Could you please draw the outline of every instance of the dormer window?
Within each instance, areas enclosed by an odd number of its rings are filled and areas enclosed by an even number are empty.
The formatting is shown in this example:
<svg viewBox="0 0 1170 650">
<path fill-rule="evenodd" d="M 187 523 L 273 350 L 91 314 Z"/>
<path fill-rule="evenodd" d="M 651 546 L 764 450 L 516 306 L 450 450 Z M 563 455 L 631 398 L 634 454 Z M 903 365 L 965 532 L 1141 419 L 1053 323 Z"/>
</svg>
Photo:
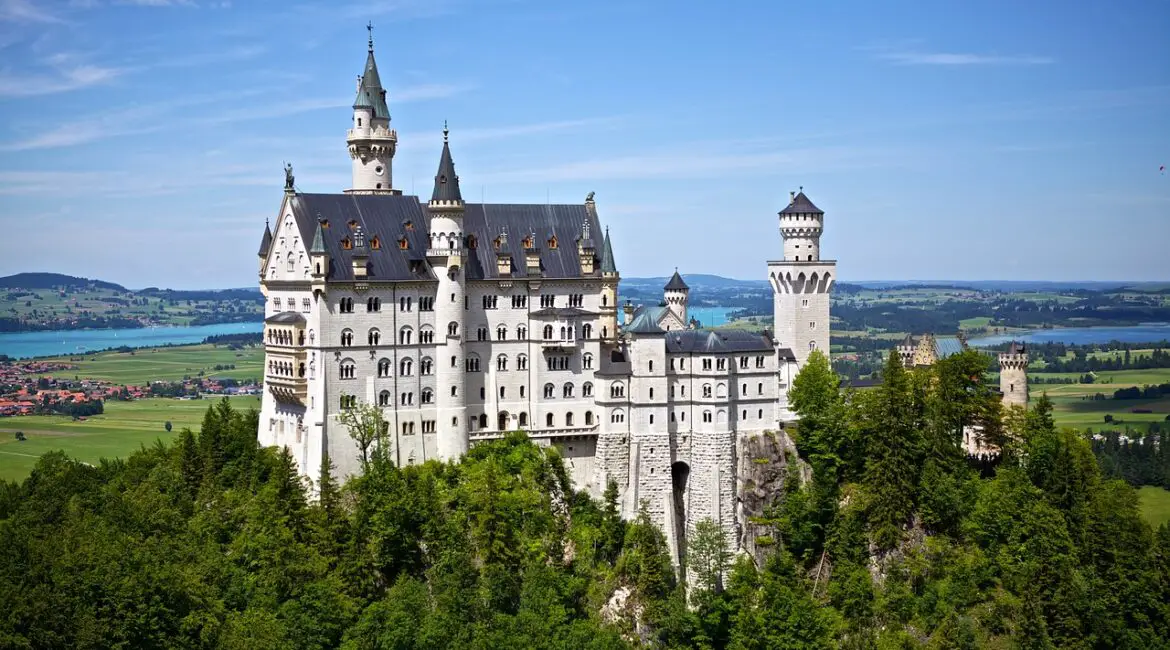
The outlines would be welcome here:
<svg viewBox="0 0 1170 650">
<path fill-rule="evenodd" d="M 373 250 L 380 250 L 381 246 L 380 238 L 378 236 L 374 236 L 370 241 L 370 248 Z"/>
<path fill-rule="evenodd" d="M 522 243 L 524 248 L 529 249 L 533 247 L 533 240 L 531 236 L 524 238 Z"/>
<path fill-rule="evenodd" d="M 548 239 L 548 245 L 550 249 L 557 249 L 557 239 L 555 234 Z"/>
<path fill-rule="evenodd" d="M 477 249 L 478 242 L 476 237 L 473 234 L 468 237 L 468 248 L 473 249 Z"/>
<path fill-rule="evenodd" d="M 400 250 L 407 250 L 409 247 L 409 240 L 405 237 L 403 237 L 398 240 Z"/>
<path fill-rule="evenodd" d="M 358 225 L 357 221 L 353 219 L 352 219 L 347 222 L 347 224 L 351 230 L 356 229 Z"/>
<path fill-rule="evenodd" d="M 442 184 L 446 184 L 447 182 L 447 177 L 444 175 L 440 175 L 439 179 L 439 183 Z"/>
<path fill-rule="evenodd" d="M 413 221 L 409 220 L 406 220 L 403 225 L 406 231 L 411 232 L 415 230 L 414 226 Z"/>
<path fill-rule="evenodd" d="M 343 237 L 340 242 L 342 250 L 351 250 L 353 246 L 351 240 L 347 237 Z"/>
</svg>

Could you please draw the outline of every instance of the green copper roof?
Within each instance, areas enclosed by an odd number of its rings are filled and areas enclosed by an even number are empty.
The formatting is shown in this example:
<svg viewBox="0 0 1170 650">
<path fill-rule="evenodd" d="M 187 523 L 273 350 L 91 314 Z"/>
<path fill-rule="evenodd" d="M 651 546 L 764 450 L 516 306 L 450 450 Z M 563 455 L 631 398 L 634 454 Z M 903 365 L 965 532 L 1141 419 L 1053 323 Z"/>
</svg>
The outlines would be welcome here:
<svg viewBox="0 0 1170 650">
<path fill-rule="evenodd" d="M 328 252 L 324 242 L 324 236 L 322 224 L 318 221 L 313 241 L 310 250 L 310 254 L 324 254 Z"/>
<path fill-rule="evenodd" d="M 601 269 L 602 273 L 617 273 L 616 266 L 614 260 L 609 232 L 607 227 L 603 243 L 603 247 L 601 263 Z"/>
<path fill-rule="evenodd" d="M 269 251 L 271 243 L 273 238 L 271 230 L 267 222 L 258 253 L 259 257 L 266 257 Z"/>
<path fill-rule="evenodd" d="M 371 45 L 364 70 L 354 103 L 354 108 L 372 108 L 375 118 L 390 119 L 386 98 L 386 92 L 382 87 L 372 47 Z"/>
<path fill-rule="evenodd" d="M 444 141 L 438 173 L 435 177 L 435 183 L 431 201 L 453 201 L 462 202 L 458 176 L 455 172 L 448 142 L 448 132 L 445 126 L 444 131 Z"/>
</svg>

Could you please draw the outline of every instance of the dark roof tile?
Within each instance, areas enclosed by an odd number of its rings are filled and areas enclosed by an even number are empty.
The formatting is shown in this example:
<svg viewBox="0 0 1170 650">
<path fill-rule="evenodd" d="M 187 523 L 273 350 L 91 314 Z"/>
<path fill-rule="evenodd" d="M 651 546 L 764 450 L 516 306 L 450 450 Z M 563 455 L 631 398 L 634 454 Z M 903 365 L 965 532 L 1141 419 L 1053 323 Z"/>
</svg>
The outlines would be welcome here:
<svg viewBox="0 0 1170 650">
<path fill-rule="evenodd" d="M 780 211 L 780 214 L 823 214 L 823 211 L 818 208 L 808 198 L 802 191 L 794 196 L 788 205 L 784 209 Z"/>
</svg>

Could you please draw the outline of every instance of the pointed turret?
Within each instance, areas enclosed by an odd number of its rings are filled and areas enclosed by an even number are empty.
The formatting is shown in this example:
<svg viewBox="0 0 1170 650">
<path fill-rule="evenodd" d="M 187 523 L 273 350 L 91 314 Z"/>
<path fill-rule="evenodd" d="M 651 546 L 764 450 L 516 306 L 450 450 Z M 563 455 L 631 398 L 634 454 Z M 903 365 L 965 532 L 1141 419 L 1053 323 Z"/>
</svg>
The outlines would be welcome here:
<svg viewBox="0 0 1170 650">
<path fill-rule="evenodd" d="M 363 73 L 359 80 L 357 94 L 354 104 L 355 109 L 361 108 L 372 109 L 374 119 L 390 120 L 390 117 L 386 100 L 386 92 L 383 88 L 380 79 L 374 54 L 372 38 L 372 25 L 366 26 L 371 30 L 368 45 L 368 54 Z"/>
<path fill-rule="evenodd" d="M 686 284 L 676 268 L 673 275 L 663 289 L 666 291 L 689 291 L 689 286 Z"/>
<path fill-rule="evenodd" d="M 322 222 L 319 219 L 317 225 L 315 232 L 313 241 L 311 245 L 310 252 L 311 255 L 320 254 L 326 254 L 327 250 L 325 246 L 323 228 Z"/>
<path fill-rule="evenodd" d="M 352 161 L 353 185 L 346 193 L 361 194 L 397 194 L 392 185 L 392 160 L 396 151 L 397 139 L 396 132 L 390 128 L 390 113 L 374 55 L 372 36 L 372 25 L 368 23 L 367 28 L 370 32 L 367 57 L 363 72 L 358 78 L 357 91 L 353 106 L 353 119 L 352 126 L 347 133 L 347 142 Z"/>
<path fill-rule="evenodd" d="M 445 122 L 443 133 L 444 137 L 443 148 L 431 200 L 431 206 L 445 206 L 457 204 L 462 206 L 463 202 L 460 189 L 458 176 L 456 175 L 449 146 L 449 131 Z"/>
<path fill-rule="evenodd" d="M 603 244 L 601 264 L 601 271 L 604 275 L 609 274 L 616 275 L 617 271 L 614 259 L 609 231 L 607 226 Z"/>
<path fill-rule="evenodd" d="M 262 260 L 267 257 L 273 237 L 268 221 L 266 221 L 265 231 L 264 231 L 258 253 L 259 256 Z"/>
</svg>

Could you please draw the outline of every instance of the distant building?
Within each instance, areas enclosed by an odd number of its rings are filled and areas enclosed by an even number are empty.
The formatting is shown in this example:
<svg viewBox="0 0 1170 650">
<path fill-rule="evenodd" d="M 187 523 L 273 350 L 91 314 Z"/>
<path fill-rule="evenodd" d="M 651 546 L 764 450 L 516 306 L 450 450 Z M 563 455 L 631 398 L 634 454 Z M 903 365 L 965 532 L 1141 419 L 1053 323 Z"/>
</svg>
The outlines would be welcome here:
<svg viewBox="0 0 1170 650">
<path fill-rule="evenodd" d="M 298 192 L 290 166 L 274 228 L 265 228 L 259 250 L 260 287 L 265 296 L 265 374 L 258 440 L 290 450 L 304 475 L 314 480 L 326 452 L 341 475 L 359 472 L 358 451 L 337 415 L 360 402 L 381 407 L 392 458 L 401 465 L 459 458 L 473 444 L 523 429 L 539 445 L 558 447 L 576 486 L 600 497 L 610 479 L 618 483 L 624 516 L 633 516 L 643 502 L 667 534 L 676 563 L 694 524 L 708 516 L 722 525 L 734 549 L 739 545 L 737 462 L 745 437 L 777 428 L 792 418 L 786 392 L 811 349 L 829 349 L 829 297 L 836 263 L 819 258 L 824 214 L 800 191 L 779 214 L 785 256 L 767 265 L 774 292 L 775 332 L 702 331 L 688 315 L 688 287 L 677 270 L 664 287 L 661 306 L 627 306 L 625 325 L 618 327 L 618 270 L 608 229 L 603 228 L 592 192 L 581 204 L 474 204 L 463 199 L 446 128 L 430 200 L 404 194 L 393 185 L 391 170 L 397 141 L 371 43 L 346 137 L 352 164 L 352 187 L 336 195 Z"/>
</svg>

